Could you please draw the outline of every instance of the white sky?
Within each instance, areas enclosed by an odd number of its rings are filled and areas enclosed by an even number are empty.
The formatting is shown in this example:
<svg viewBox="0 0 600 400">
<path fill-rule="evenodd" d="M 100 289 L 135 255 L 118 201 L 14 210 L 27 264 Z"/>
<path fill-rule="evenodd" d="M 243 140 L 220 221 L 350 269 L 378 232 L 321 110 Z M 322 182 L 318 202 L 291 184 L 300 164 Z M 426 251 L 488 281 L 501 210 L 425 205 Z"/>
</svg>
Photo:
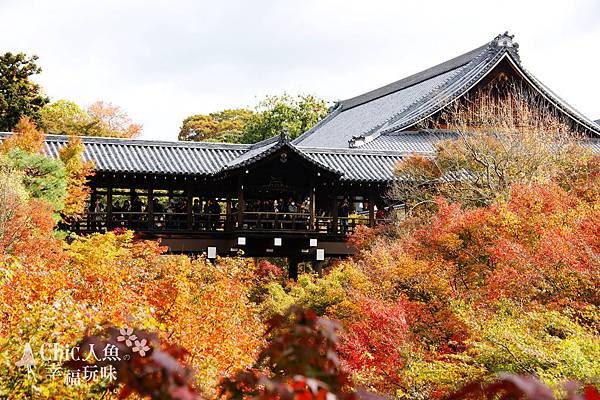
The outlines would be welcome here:
<svg viewBox="0 0 600 400">
<path fill-rule="evenodd" d="M 38 55 L 43 71 L 38 80 L 52 99 L 67 98 L 85 106 L 99 99 L 111 101 L 123 107 L 135 121 L 143 124 L 143 138 L 172 140 L 176 138 L 182 119 L 190 114 L 211 112 L 226 108 L 251 107 L 266 95 L 283 93 L 311 93 L 330 101 L 351 97 L 424 69 L 480 46 L 506 30 L 515 35 L 524 65 L 559 95 L 592 119 L 600 119 L 600 0 L 532 1 L 521 0 L 483 1 L 449 0 L 430 1 L 278 0 L 228 1 L 138 1 L 0 0 L 0 52 L 11 51 Z"/>
</svg>

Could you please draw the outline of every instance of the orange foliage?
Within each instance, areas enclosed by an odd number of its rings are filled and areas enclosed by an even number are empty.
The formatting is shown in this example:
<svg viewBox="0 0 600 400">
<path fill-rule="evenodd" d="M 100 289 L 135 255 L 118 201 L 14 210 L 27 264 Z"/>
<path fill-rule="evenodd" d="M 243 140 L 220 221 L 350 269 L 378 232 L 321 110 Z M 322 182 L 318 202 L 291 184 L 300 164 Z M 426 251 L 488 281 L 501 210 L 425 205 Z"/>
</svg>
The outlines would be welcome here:
<svg viewBox="0 0 600 400">
<path fill-rule="evenodd" d="M 442 199 L 437 199 L 437 212 L 419 228 L 409 227 L 409 233 L 401 232 L 396 239 L 373 235 L 371 230 L 354 242 L 363 246 L 353 261 L 375 285 L 376 294 L 368 293 L 372 301 L 377 298 L 389 307 L 399 305 L 404 321 L 406 333 L 397 337 L 383 319 L 378 321 L 363 310 L 361 316 L 345 320 L 347 333 L 341 337 L 344 348 L 343 357 L 359 380 L 381 390 L 390 391 L 384 384 L 395 383 L 404 390 L 411 381 L 404 375 L 394 375 L 394 370 L 402 367 L 403 359 L 391 360 L 395 350 L 401 348 L 405 357 L 416 353 L 421 357 L 418 362 L 431 368 L 448 363 L 453 357 L 468 357 L 474 341 L 481 340 L 476 329 L 467 321 L 478 316 L 463 316 L 456 308 L 489 316 L 500 312 L 504 304 L 513 304 L 521 310 L 544 312 L 550 310 L 563 311 L 592 326 L 596 320 L 588 314 L 600 304 L 600 297 L 597 289 L 600 285 L 600 211 L 594 192 L 598 187 L 582 177 L 566 190 L 554 183 L 535 185 L 513 185 L 508 199 L 485 207 L 465 210 L 457 204 L 449 204 Z M 380 313 L 386 318 L 393 318 L 393 309 L 388 308 Z M 351 294 L 360 305 L 356 288 Z M 470 373 L 478 374 L 475 366 Z M 386 350 L 377 350 L 381 344 Z"/>
<path fill-rule="evenodd" d="M 7 152 L 12 149 L 16 148 L 33 153 L 41 153 L 43 150 L 43 146 L 45 138 L 44 133 L 38 129 L 34 122 L 26 116 L 22 116 L 14 129 L 14 134 L 2 142 L 2 151 Z"/>
<path fill-rule="evenodd" d="M 139 124 L 132 123 L 131 119 L 122 108 L 109 102 L 97 101 L 88 108 L 88 114 L 92 123 L 86 134 L 94 136 L 120 137 L 127 138 L 131 138 L 139 135 L 143 127 Z"/>
<path fill-rule="evenodd" d="M 33 344 L 53 340 L 69 346 L 89 328 L 94 333 L 102 324 L 109 323 L 119 327 L 136 326 L 156 331 L 161 339 L 168 339 L 184 346 L 190 353 L 187 361 L 195 368 L 202 390 L 213 397 L 219 375 L 251 365 L 262 342 L 263 325 L 258 317 L 257 307 L 248 301 L 253 264 L 240 259 L 223 259 L 215 265 L 204 259 L 191 259 L 186 256 L 164 255 L 166 248 L 155 241 L 134 240 L 132 231 L 118 231 L 76 238 L 67 246 L 52 237 L 53 222 L 48 213 L 36 212 L 24 220 L 32 225 L 24 224 L 18 240 L 10 249 L 15 261 L 8 266 L 8 274 L 0 274 L 0 313 L 1 319 L 0 344 L 6 340 L 16 344 L 28 338 Z M 23 350 L 17 345 L 16 352 Z M 36 200 L 31 205 L 42 203 Z M 0 264 L 0 273 L 5 272 Z"/>
<path fill-rule="evenodd" d="M 74 136 L 70 136 L 67 145 L 60 149 L 59 156 L 65 166 L 67 173 L 67 195 L 64 201 L 64 207 L 61 213 L 64 220 L 71 221 L 81 219 L 91 190 L 87 183 L 89 177 L 93 176 L 94 172 L 94 164 L 90 161 L 84 161 L 82 157 L 84 150 L 83 141 L 79 138 Z"/>
<path fill-rule="evenodd" d="M 595 303 L 599 300 L 592 290 L 598 283 L 600 237 L 598 227 L 600 212 L 595 206 L 550 183 L 536 186 L 514 185 L 508 201 L 482 208 L 464 211 L 456 204 L 451 205 L 438 199 L 438 211 L 427 225 L 417 230 L 409 237 L 399 242 L 381 241 L 360 255 L 360 260 L 370 264 L 391 263 L 386 269 L 395 271 L 396 275 L 389 278 L 407 287 L 409 298 L 426 299 L 449 297 L 486 299 L 512 298 L 545 304 L 563 299 L 582 300 Z M 369 274 L 380 270 L 376 265 Z M 426 277 L 432 278 L 427 282 L 422 279 Z"/>
<path fill-rule="evenodd" d="M 12 205 L 11 217 L 2 223 L 2 235 L 0 235 L 0 257 L 4 259 L 12 257 L 28 265 L 37 265 L 49 263 L 59 263 L 63 260 L 62 243 L 53 236 L 53 230 L 55 226 L 50 205 L 45 201 L 37 199 L 26 201 L 20 201 L 16 204 L 4 204 L 8 207 Z"/>
</svg>

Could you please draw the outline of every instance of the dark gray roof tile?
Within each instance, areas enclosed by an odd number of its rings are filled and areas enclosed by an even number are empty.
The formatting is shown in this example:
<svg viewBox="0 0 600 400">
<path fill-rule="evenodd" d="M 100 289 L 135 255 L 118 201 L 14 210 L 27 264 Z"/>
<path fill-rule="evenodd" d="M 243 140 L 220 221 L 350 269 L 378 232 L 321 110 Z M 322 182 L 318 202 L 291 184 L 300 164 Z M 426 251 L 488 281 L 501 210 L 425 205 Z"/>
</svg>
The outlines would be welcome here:
<svg viewBox="0 0 600 400">
<path fill-rule="evenodd" d="M 82 137 L 85 148 L 84 159 L 94 161 L 97 171 L 116 172 L 147 173 L 182 174 L 209 175 L 218 171 L 233 160 L 242 155 L 250 149 L 251 145 L 238 145 L 211 143 L 188 142 L 151 141 L 111 138 Z M 48 135 L 46 139 L 46 153 L 54 157 L 58 157 L 59 151 L 68 141 L 68 137 L 61 135 Z"/>
<path fill-rule="evenodd" d="M 343 172 L 340 180 L 347 181 L 382 182 L 391 181 L 394 177 L 395 164 L 404 156 L 400 153 L 382 152 L 374 152 L 370 153 L 362 152 L 356 152 L 346 149 L 335 149 L 338 151 L 323 151 L 315 149 L 313 150 L 304 149 L 303 151 L 311 157 L 321 163 Z"/>
<path fill-rule="evenodd" d="M 458 137 L 457 133 L 446 131 L 408 131 L 394 132 L 381 135 L 375 139 L 359 147 L 362 150 L 389 150 L 407 153 L 433 153 L 435 150 L 435 143 L 443 140 L 454 139 Z"/>
<path fill-rule="evenodd" d="M 409 129 L 433 114 L 441 110 L 453 101 L 466 93 L 479 82 L 502 61 L 506 60 L 514 65 L 516 71 L 546 98 L 592 136 L 600 136 L 600 130 L 597 125 L 570 106 L 542 84 L 521 65 L 517 50 L 518 45 L 512 41 L 513 37 L 505 33 L 487 44 L 461 56 L 419 73 L 362 95 L 337 103 L 330 114 L 322 121 L 294 141 L 298 146 L 331 148 L 363 146 L 380 136 L 392 132 Z"/>
</svg>

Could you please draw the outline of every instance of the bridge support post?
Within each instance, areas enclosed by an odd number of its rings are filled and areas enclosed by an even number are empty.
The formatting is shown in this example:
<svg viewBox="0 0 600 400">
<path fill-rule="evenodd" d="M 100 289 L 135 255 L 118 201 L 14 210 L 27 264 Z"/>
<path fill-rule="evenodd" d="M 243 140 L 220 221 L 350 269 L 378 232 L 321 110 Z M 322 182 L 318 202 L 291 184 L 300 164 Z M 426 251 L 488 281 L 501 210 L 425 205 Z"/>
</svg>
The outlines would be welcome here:
<svg viewBox="0 0 600 400">
<path fill-rule="evenodd" d="M 313 261 L 313 271 L 319 275 L 320 276 L 322 276 L 323 270 L 323 261 Z"/>
<path fill-rule="evenodd" d="M 289 279 L 291 279 L 295 281 L 298 279 L 298 269 L 299 259 L 296 257 L 289 257 L 288 260 L 288 275 Z"/>
</svg>

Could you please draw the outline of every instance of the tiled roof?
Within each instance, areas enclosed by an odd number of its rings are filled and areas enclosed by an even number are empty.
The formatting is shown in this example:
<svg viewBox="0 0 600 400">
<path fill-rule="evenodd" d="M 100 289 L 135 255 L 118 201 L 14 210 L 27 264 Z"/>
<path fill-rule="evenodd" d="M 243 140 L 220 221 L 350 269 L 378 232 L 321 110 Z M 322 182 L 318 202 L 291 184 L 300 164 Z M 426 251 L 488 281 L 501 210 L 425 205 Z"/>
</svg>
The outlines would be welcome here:
<svg viewBox="0 0 600 400">
<path fill-rule="evenodd" d="M 588 146 L 600 154 L 600 121 L 594 122 L 582 115 L 547 88 L 521 65 L 516 44 L 508 34 L 498 36 L 491 42 L 468 53 L 409 77 L 356 97 L 337 103 L 330 114 L 313 128 L 291 142 L 283 135 L 251 145 L 193 142 L 170 142 L 86 137 L 82 138 L 85 146 L 84 159 L 93 160 L 98 171 L 200 175 L 207 176 L 225 173 L 261 160 L 285 146 L 309 162 L 338 176 L 343 181 L 388 181 L 392 179 L 395 164 L 407 153 L 432 154 L 435 150 L 435 143 L 441 140 L 456 138 L 456 134 L 448 131 L 414 130 L 418 122 L 440 110 L 472 88 L 502 61 L 510 63 L 522 78 L 589 134 Z M 57 157 L 59 149 L 66 144 L 68 136 L 48 135 L 46 141 L 47 154 Z M 0 139 L 7 134 L 0 134 Z"/>
<path fill-rule="evenodd" d="M 130 140 L 110 138 L 82 137 L 85 147 L 84 155 L 85 160 L 93 160 L 98 171 L 117 172 L 181 174 L 209 175 L 219 170 L 222 166 L 245 153 L 250 146 L 246 145 L 219 144 L 215 143 L 150 141 L 140 140 Z M 61 135 L 48 135 L 46 139 L 46 153 L 54 157 L 58 157 L 59 149 L 67 143 L 69 137 Z"/>
<path fill-rule="evenodd" d="M 286 140 L 275 140 L 264 142 L 259 146 L 188 142 L 163 142 L 109 138 L 82 137 L 85 148 L 84 159 L 93 161 L 98 171 L 122 173 L 153 173 L 177 175 L 197 175 L 204 176 L 217 175 L 225 171 L 246 166 L 266 157 L 277 149 L 286 146 L 308 161 L 323 169 L 338 175 L 340 180 L 360 182 L 386 182 L 394 179 L 395 164 L 410 153 L 432 154 L 435 150 L 435 142 L 442 140 L 456 138 L 457 134 L 447 131 L 436 131 L 428 130 L 398 132 L 385 134 L 359 148 L 346 148 L 330 149 L 298 147 Z M 46 139 L 46 153 L 54 157 L 58 157 L 59 149 L 67 143 L 68 136 L 48 135 Z M 585 142 L 595 152 L 600 154 L 600 139 L 590 138 Z M 0 138 L 11 134 L 2 133 Z"/>
<path fill-rule="evenodd" d="M 382 152 L 378 151 L 354 151 L 347 149 L 302 149 L 309 157 L 344 173 L 341 177 L 341 181 L 378 182 L 384 182 L 394 180 L 394 172 L 396 163 L 406 154 L 386 151 Z"/>
<path fill-rule="evenodd" d="M 291 143 L 286 133 L 282 133 L 280 136 L 263 141 L 260 146 L 255 146 L 239 157 L 231 161 L 220 170 L 225 171 L 244 167 L 267 157 L 280 149 L 285 148 L 298 155 L 303 159 L 319 168 L 337 175 L 341 175 L 344 173 L 339 170 L 330 166 L 329 164 L 323 163 L 317 159 L 311 157 L 305 152 L 299 149 Z"/>
<path fill-rule="evenodd" d="M 421 130 L 419 131 L 407 131 L 395 132 L 383 134 L 371 141 L 361 146 L 357 149 L 364 152 L 375 151 L 380 151 L 397 152 L 406 154 L 410 153 L 433 154 L 436 149 L 436 143 L 445 140 L 458 139 L 459 133 L 445 130 Z M 586 138 L 581 142 L 581 145 L 591 148 L 594 153 L 600 154 L 600 138 L 594 137 L 590 138 Z"/>
<path fill-rule="evenodd" d="M 347 147 L 353 137 L 367 133 L 398 112 L 397 110 L 408 109 L 413 102 L 431 92 L 461 71 L 460 67 L 406 88 L 368 102 L 359 104 L 349 109 L 345 109 L 344 102 L 338 104 L 335 110 L 320 124 L 294 141 L 300 146 L 334 148 Z"/>
<path fill-rule="evenodd" d="M 436 130 L 422 130 L 420 131 L 406 131 L 386 133 L 367 143 L 360 147 L 361 150 L 384 150 L 401 152 L 406 153 L 433 153 L 435 150 L 435 143 L 442 140 L 455 139 L 459 136 L 455 132 Z"/>
<path fill-rule="evenodd" d="M 84 159 L 93 161 L 97 171 L 123 173 L 155 173 L 177 175 L 197 175 L 206 176 L 219 174 L 224 171 L 248 165 L 271 154 L 276 149 L 285 146 L 313 164 L 338 176 L 344 181 L 385 181 L 391 179 L 395 163 L 403 156 L 399 153 L 375 151 L 365 152 L 349 149 L 328 150 L 324 152 L 319 149 L 299 149 L 287 140 L 270 140 L 263 142 L 259 146 L 193 142 L 179 142 L 132 140 L 113 138 L 81 137 L 85 148 Z M 58 135 L 46 135 L 45 152 L 52 157 L 58 157 L 59 151 L 68 141 L 68 136 Z M 0 138 L 7 137 L 11 133 L 0 133 Z"/>
<path fill-rule="evenodd" d="M 541 83 L 521 65 L 517 44 L 512 42 L 513 37 L 506 33 L 496 37 L 493 41 L 466 54 L 404 79 L 354 98 L 339 102 L 325 119 L 293 142 L 299 146 L 326 148 L 355 147 L 363 147 L 381 135 L 409 129 L 433 114 L 441 110 L 453 101 L 466 93 L 479 82 L 503 60 L 510 62 L 533 87 L 592 136 L 600 136 L 600 128 L 561 99 Z"/>
</svg>

